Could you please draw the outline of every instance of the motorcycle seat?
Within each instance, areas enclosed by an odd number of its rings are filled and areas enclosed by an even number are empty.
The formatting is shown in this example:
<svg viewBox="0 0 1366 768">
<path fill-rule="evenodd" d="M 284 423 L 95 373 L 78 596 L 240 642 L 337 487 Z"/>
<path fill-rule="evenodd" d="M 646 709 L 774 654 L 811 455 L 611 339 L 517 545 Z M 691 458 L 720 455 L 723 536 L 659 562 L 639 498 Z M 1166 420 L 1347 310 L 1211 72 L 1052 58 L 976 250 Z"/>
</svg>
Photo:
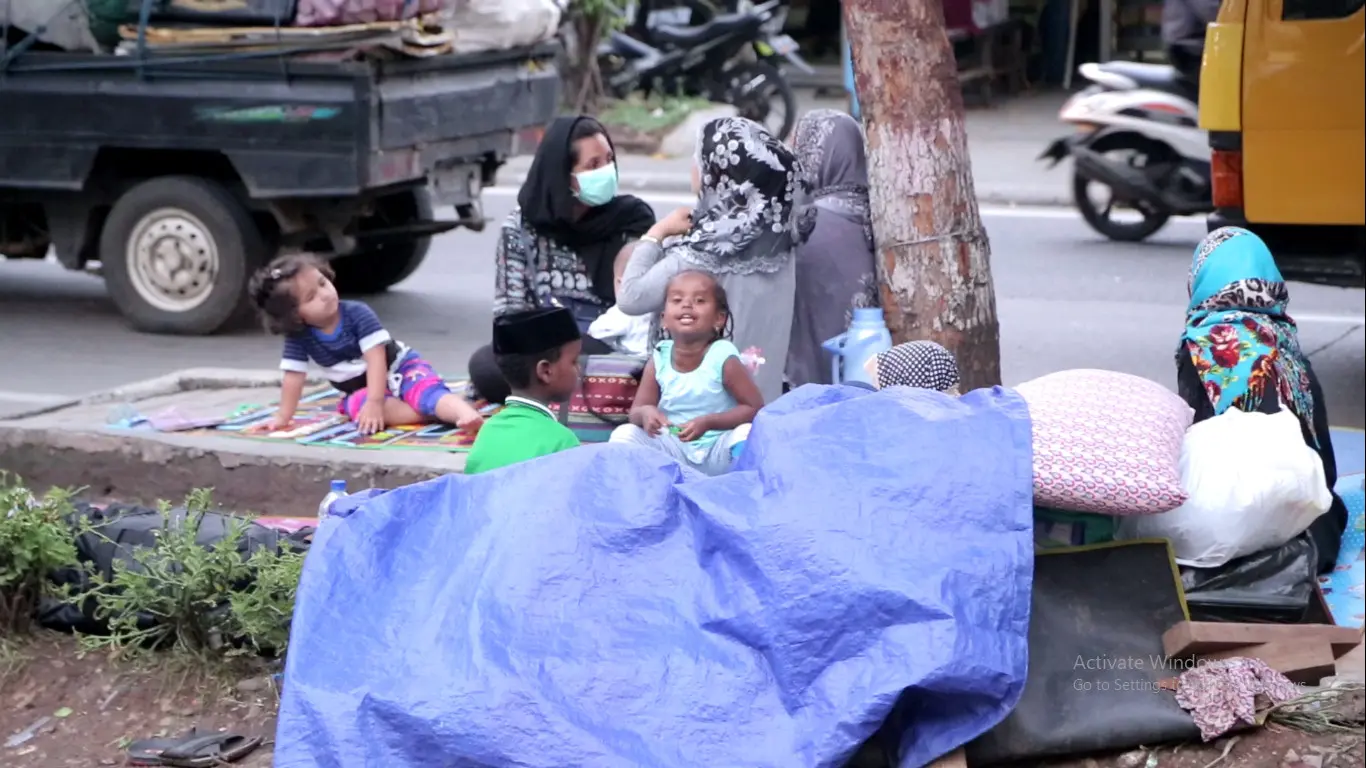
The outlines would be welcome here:
<svg viewBox="0 0 1366 768">
<path fill-rule="evenodd" d="M 685 47 L 703 44 L 726 34 L 748 28 L 752 25 L 757 26 L 759 19 L 752 14 L 722 14 L 698 26 L 683 26 L 663 24 L 650 29 L 650 34 L 654 41 L 662 45 Z"/>
<path fill-rule="evenodd" d="M 1189 98 L 1192 87 L 1174 66 L 1136 62 L 1126 62 L 1116 61 L 1098 64 L 1100 70 L 1129 78 L 1134 81 L 1141 87 L 1148 88 Z"/>
</svg>

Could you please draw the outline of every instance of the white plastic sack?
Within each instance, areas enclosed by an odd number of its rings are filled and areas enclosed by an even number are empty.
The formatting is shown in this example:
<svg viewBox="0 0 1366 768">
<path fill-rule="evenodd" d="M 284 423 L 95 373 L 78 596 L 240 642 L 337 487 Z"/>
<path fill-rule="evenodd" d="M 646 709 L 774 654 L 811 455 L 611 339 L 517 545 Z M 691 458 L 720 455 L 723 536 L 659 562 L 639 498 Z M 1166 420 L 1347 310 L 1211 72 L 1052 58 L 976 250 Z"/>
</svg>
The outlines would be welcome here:
<svg viewBox="0 0 1366 768">
<path fill-rule="evenodd" d="M 1181 475 L 1189 499 L 1175 510 L 1160 514 L 1121 518 L 1118 539 L 1163 538 L 1170 540 L 1179 565 L 1205 568 L 1221 566 L 1230 560 L 1281 545 L 1303 532 L 1317 517 L 1328 510 L 1332 502 L 1319 455 L 1304 443 L 1298 417 L 1286 408 L 1273 415 L 1232 410 L 1194 425 L 1186 432 L 1181 457 Z"/>
<path fill-rule="evenodd" d="M 443 27 L 455 36 L 453 53 L 464 54 L 532 45 L 553 38 L 558 31 L 563 9 L 557 0 L 458 0 L 447 18 L 443 20 Z"/>
<path fill-rule="evenodd" d="M 85 3 L 72 0 L 0 0 L 0 31 L 7 24 L 27 33 L 33 33 L 41 27 L 43 31 L 37 35 L 38 40 L 57 46 L 66 51 L 77 51 L 100 52 L 100 47 L 91 33 Z"/>
</svg>

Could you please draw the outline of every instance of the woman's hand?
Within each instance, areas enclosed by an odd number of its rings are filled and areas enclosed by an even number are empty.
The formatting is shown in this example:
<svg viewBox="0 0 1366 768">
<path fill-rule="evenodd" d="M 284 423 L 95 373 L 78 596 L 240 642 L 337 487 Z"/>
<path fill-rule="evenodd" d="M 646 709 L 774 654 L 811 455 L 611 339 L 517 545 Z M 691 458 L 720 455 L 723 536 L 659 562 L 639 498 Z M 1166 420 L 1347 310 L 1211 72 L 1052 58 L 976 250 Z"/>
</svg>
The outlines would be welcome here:
<svg viewBox="0 0 1366 768">
<path fill-rule="evenodd" d="M 662 240 L 666 238 L 686 234 L 692 227 L 692 207 L 683 206 L 675 209 L 653 226 L 647 234 L 658 240 Z"/>
<path fill-rule="evenodd" d="M 385 426 L 382 401 L 368 398 L 357 414 L 357 423 L 359 431 L 363 434 L 371 435 L 383 430 Z"/>
</svg>

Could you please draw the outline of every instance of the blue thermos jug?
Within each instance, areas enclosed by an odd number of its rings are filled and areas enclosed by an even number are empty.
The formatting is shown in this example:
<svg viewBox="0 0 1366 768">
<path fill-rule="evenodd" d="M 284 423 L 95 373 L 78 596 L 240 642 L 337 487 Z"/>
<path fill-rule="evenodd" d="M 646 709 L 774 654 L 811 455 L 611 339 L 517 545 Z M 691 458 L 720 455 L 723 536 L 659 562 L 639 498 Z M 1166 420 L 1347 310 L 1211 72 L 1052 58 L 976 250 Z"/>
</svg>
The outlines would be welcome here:
<svg viewBox="0 0 1366 768">
<path fill-rule="evenodd" d="M 865 369 L 866 362 L 877 354 L 892 349 L 891 335 L 885 323 L 882 308 L 860 308 L 854 310 L 852 320 L 846 332 L 823 343 L 823 348 L 832 354 L 832 382 L 836 384 L 851 382 L 859 382 L 872 386 L 876 386 Z"/>
</svg>

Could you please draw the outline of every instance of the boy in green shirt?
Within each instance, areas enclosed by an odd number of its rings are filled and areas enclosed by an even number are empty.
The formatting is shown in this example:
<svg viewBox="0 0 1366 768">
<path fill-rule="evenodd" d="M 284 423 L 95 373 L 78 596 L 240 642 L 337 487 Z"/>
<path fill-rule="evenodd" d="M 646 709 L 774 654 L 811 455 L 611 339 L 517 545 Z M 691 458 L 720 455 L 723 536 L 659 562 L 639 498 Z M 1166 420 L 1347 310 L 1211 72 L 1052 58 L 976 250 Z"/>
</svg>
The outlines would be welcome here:
<svg viewBox="0 0 1366 768">
<path fill-rule="evenodd" d="M 579 446 L 580 442 L 570 429 L 559 422 L 549 405 L 569 401 L 579 382 L 578 358 L 582 347 L 581 335 L 573 314 L 568 309 L 557 307 L 524 311 L 495 318 L 492 345 L 498 367 L 511 390 L 503 408 L 483 425 L 468 456 L 465 474 L 476 474 Z"/>
</svg>

